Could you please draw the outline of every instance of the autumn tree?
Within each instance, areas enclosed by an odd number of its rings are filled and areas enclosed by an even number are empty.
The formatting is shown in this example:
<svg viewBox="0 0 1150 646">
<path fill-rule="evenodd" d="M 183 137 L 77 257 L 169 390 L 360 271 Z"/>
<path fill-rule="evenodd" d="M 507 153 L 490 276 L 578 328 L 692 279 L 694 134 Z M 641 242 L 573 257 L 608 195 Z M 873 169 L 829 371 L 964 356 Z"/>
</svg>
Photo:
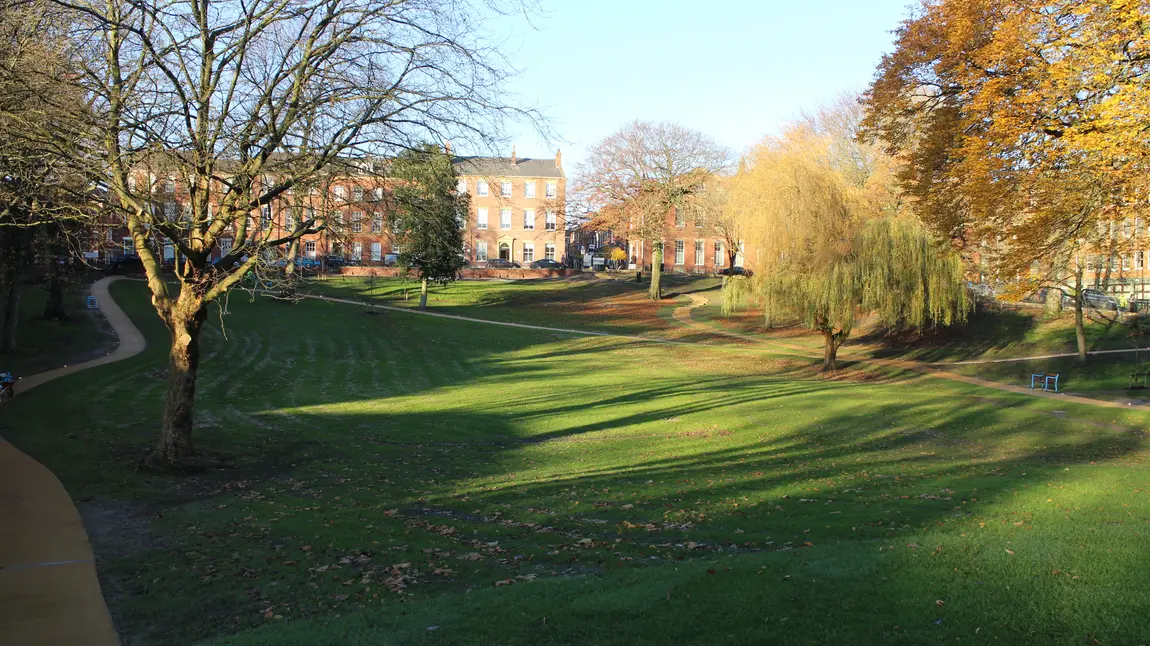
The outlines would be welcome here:
<svg viewBox="0 0 1150 646">
<path fill-rule="evenodd" d="M 661 277 L 664 254 L 663 241 L 670 213 L 677 208 L 688 209 L 704 184 L 728 165 L 729 152 L 704 134 L 675 124 L 635 121 L 592 147 L 587 160 L 579 165 L 576 174 L 576 194 L 584 209 L 595 215 L 595 219 L 602 227 L 625 233 L 628 239 L 650 244 L 653 250 L 649 295 L 654 301 L 662 298 Z"/>
<path fill-rule="evenodd" d="M 850 334 L 857 316 L 874 311 L 887 326 L 920 328 L 937 324 L 947 325 L 966 319 L 967 303 L 960 259 L 928 232 L 889 189 L 885 169 L 894 162 L 855 142 L 853 127 L 843 127 L 843 109 L 854 110 L 848 103 L 791 126 L 781 137 L 767 139 L 750 154 L 732 189 L 732 201 L 738 204 L 743 231 L 761 252 L 760 266 L 753 278 L 736 277 L 724 283 L 723 310 L 729 313 L 750 296 L 762 302 L 768 318 L 783 309 L 824 337 L 824 370 L 836 370 L 838 349 Z"/>
<path fill-rule="evenodd" d="M 954 238 L 972 257 L 989 247 L 996 248 L 1000 274 L 1020 277 L 1019 287 L 1064 286 L 1074 294 L 1079 356 L 1084 362 L 1087 350 L 1083 322 L 1083 256 L 1113 257 L 1145 242 L 1146 231 L 1120 238 L 1114 234 L 1124 223 L 1146 215 L 1149 147 L 1144 125 L 1150 116 L 1150 91 L 1144 79 L 1150 51 L 1145 2 L 1134 0 L 938 0 L 926 3 L 899 28 L 895 51 L 884 57 L 867 97 L 869 133 L 887 142 L 890 152 L 908 160 L 899 180 L 933 228 Z"/>
<path fill-rule="evenodd" d="M 148 460 L 160 466 L 179 465 L 193 456 L 193 412 L 200 353 L 200 333 L 211 303 L 236 285 L 261 258 L 329 224 L 319 219 L 297 220 L 290 229 L 275 219 L 274 208 L 288 192 L 324 176 L 340 163 L 371 164 L 421 141 L 446 139 L 491 145 L 505 118 L 515 115 L 535 116 L 505 103 L 506 59 L 485 40 L 485 16 L 531 8 L 520 2 L 502 5 L 451 0 L 250 0 L 110 0 L 103 2 L 59 0 L 59 6 L 72 10 L 77 26 L 67 36 L 88 62 L 77 80 L 89 98 L 100 137 L 93 171 L 124 218 L 145 269 L 153 305 L 171 334 L 167 390 L 159 439 Z M 174 246 L 181 259 L 174 286 L 161 271 L 156 241 Z M 172 187 L 187 191 L 180 209 L 156 208 L 173 200 Z M 213 266 L 211 256 L 224 238 L 235 242 Z"/>
<path fill-rule="evenodd" d="M 429 282 L 445 283 L 455 280 L 464 265 L 462 228 L 468 212 L 469 195 L 457 191 L 458 183 L 455 166 L 451 157 L 435 145 L 428 144 L 398 156 L 392 163 L 391 175 L 396 181 L 394 189 L 395 210 L 392 216 L 396 242 L 399 250 L 398 263 L 404 273 L 415 271 L 421 282 L 420 310 L 426 308 Z"/>
</svg>

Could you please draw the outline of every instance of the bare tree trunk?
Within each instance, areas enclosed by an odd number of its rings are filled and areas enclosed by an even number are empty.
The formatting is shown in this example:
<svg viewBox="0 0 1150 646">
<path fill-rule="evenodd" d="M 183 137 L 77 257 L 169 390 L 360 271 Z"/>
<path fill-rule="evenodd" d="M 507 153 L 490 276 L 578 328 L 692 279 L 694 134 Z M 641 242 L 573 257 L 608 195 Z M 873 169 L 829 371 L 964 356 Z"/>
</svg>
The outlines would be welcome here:
<svg viewBox="0 0 1150 646">
<path fill-rule="evenodd" d="M 62 278 L 60 274 L 61 270 L 59 264 L 52 259 L 48 268 L 47 285 L 48 298 L 45 305 L 44 316 L 45 320 L 66 320 L 68 316 L 64 306 L 63 285 Z"/>
<path fill-rule="evenodd" d="M 17 342 L 17 329 L 20 294 L 18 282 L 15 272 L 10 272 L 4 284 L 3 312 L 2 321 L 0 321 L 0 352 L 11 353 L 16 352 Z"/>
<path fill-rule="evenodd" d="M 427 304 L 428 288 L 428 280 L 426 277 L 422 279 L 421 288 L 421 293 L 420 300 L 419 309 L 426 309 Z"/>
<path fill-rule="evenodd" d="M 169 357 L 168 384 L 164 408 L 160 438 L 151 456 L 152 461 L 162 466 L 176 466 L 194 455 L 192 437 L 196 382 L 200 355 L 199 336 L 207 315 L 207 307 L 196 300 L 188 302 L 181 298 L 171 312 L 167 324 L 172 335 L 172 342 Z"/>
<path fill-rule="evenodd" d="M 823 372 L 832 372 L 837 370 L 837 351 L 839 343 L 836 333 L 830 330 L 823 330 L 824 342 L 824 355 Z"/>
<path fill-rule="evenodd" d="M 1044 302 L 1045 316 L 1049 319 L 1055 319 L 1061 317 L 1063 310 L 1063 306 L 1062 302 L 1063 296 L 1061 289 L 1051 288 L 1046 291 Z"/>
<path fill-rule="evenodd" d="M 657 301 L 662 299 L 661 284 L 662 266 L 664 255 L 663 243 L 661 240 L 653 243 L 651 281 L 649 291 L 649 298 Z"/>
<path fill-rule="evenodd" d="M 1083 364 L 1087 362 L 1088 357 L 1084 322 L 1083 297 L 1083 274 L 1081 269 L 1078 269 L 1075 275 L 1075 299 L 1074 303 L 1075 311 L 1075 329 L 1078 353 L 1078 361 Z"/>
</svg>

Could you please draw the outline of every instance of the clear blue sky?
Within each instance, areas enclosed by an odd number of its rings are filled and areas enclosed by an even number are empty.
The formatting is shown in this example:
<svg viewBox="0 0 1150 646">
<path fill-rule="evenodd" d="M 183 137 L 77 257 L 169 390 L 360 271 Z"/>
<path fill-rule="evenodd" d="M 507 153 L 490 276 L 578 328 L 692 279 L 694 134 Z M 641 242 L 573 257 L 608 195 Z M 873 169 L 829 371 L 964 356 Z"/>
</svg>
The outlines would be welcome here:
<svg viewBox="0 0 1150 646">
<path fill-rule="evenodd" d="M 524 19 L 500 22 L 499 27 L 511 25 L 511 59 L 522 72 L 511 86 L 527 103 L 542 107 L 561 140 L 550 144 L 525 126 L 508 132 L 521 157 L 553 156 L 555 147 L 563 148 L 564 167 L 570 177 L 590 146 L 633 119 L 675 122 L 707 133 L 737 152 L 747 148 L 803 110 L 809 110 L 843 92 L 865 89 L 882 54 L 892 49 L 892 31 L 908 13 L 910 0 L 713 0 L 695 3 L 677 0 L 543 0 L 545 15 L 532 18 L 533 30 Z"/>
</svg>

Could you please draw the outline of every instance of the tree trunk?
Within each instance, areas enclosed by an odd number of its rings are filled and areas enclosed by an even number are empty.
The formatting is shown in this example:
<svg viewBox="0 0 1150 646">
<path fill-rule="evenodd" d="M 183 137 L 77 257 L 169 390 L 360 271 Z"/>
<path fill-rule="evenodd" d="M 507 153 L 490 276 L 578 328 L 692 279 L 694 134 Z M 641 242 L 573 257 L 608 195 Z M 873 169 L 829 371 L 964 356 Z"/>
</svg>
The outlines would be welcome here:
<svg viewBox="0 0 1150 646">
<path fill-rule="evenodd" d="M 10 275 L 4 285 L 3 312 L 2 321 L 0 321 L 0 352 L 11 353 L 16 351 L 16 340 L 20 294 L 18 282 L 15 275 Z"/>
<path fill-rule="evenodd" d="M 649 298 L 657 301 L 662 299 L 661 284 L 662 265 L 664 257 L 663 254 L 663 243 L 660 241 L 653 243 L 651 281 L 649 291 Z"/>
<path fill-rule="evenodd" d="M 837 351 L 839 344 L 838 336 L 833 331 L 827 330 L 823 330 L 824 342 L 824 355 L 823 372 L 832 372 L 837 370 Z"/>
<path fill-rule="evenodd" d="M 1075 329 L 1078 353 L 1078 362 L 1082 364 L 1086 363 L 1088 358 L 1084 322 L 1083 297 L 1083 279 L 1082 272 L 1080 269 L 1075 276 L 1075 300 L 1074 304 L 1075 312 Z"/>
<path fill-rule="evenodd" d="M 1062 315 L 1063 309 L 1062 301 L 1063 297 L 1063 292 L 1059 289 L 1051 288 L 1046 291 L 1044 302 L 1046 319 L 1057 319 Z"/>
<path fill-rule="evenodd" d="M 737 247 L 732 247 L 728 246 L 729 268 L 734 268 L 737 260 L 738 252 Z"/>
<path fill-rule="evenodd" d="M 60 321 L 68 319 L 68 315 L 64 305 L 63 285 L 58 274 L 54 273 L 49 276 L 48 290 L 48 298 L 45 306 L 44 317 L 47 320 L 56 320 Z"/>
<path fill-rule="evenodd" d="M 422 279 L 420 300 L 419 309 L 426 309 L 427 304 L 428 288 L 428 280 L 426 277 Z"/>
<path fill-rule="evenodd" d="M 160 437 L 152 456 L 152 460 L 162 466 L 178 466 L 194 454 L 192 439 L 195 392 L 200 350 L 199 337 L 202 326 L 207 316 L 207 307 L 197 302 L 186 304 L 178 301 L 167 322 L 172 335 L 172 343 L 169 355 L 168 386 L 165 401 Z"/>
</svg>

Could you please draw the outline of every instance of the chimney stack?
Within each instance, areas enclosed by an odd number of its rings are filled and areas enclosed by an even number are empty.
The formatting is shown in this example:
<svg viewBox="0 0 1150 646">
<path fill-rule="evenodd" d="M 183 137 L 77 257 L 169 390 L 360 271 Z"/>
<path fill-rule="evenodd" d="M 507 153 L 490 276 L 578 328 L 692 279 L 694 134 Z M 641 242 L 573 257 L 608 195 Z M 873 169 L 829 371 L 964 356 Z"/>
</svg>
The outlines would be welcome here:
<svg viewBox="0 0 1150 646">
<path fill-rule="evenodd" d="M 517 165 L 517 158 L 516 149 L 515 145 L 513 145 L 511 155 L 511 161 L 512 165 Z"/>
<path fill-rule="evenodd" d="M 446 141 L 444 145 L 446 154 L 449 156 L 453 155 L 453 150 L 452 145 L 450 141 Z"/>
<path fill-rule="evenodd" d="M 555 163 L 557 168 L 562 168 L 562 157 L 561 150 L 558 148 L 555 157 Z"/>
</svg>

